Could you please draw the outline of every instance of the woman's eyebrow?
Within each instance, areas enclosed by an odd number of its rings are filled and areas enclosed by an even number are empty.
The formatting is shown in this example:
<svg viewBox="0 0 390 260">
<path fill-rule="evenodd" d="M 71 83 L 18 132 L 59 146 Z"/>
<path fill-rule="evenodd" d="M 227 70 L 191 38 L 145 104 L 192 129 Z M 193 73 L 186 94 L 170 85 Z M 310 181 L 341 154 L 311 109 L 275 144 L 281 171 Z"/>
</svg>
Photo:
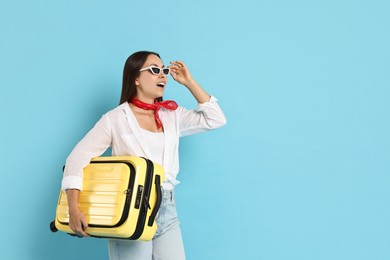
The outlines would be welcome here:
<svg viewBox="0 0 390 260">
<path fill-rule="evenodd" d="M 149 66 L 153 66 L 153 65 L 157 67 L 158 67 L 160 66 L 156 64 L 152 64 Z M 161 68 L 164 68 L 166 66 L 164 65 L 163 64 Z"/>
</svg>

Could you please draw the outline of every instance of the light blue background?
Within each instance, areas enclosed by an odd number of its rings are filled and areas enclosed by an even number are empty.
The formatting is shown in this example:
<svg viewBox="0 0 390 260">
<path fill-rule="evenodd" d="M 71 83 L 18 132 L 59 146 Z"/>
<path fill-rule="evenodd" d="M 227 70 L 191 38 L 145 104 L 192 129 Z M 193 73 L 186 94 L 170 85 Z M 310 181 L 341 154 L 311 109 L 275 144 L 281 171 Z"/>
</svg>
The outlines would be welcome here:
<svg viewBox="0 0 390 260">
<path fill-rule="evenodd" d="M 386 1 L 282 1 L 245 0 L 232 2 L 220 0 L 198 1 L 43 1 L 14 1 L 0 3 L 1 168 L 1 242 L 0 259 L 107 259 L 106 241 L 98 239 L 78 239 L 62 234 L 49 232 L 48 224 L 54 217 L 61 177 L 61 167 L 73 147 L 105 112 L 115 107 L 119 99 L 123 66 L 128 55 L 142 49 L 158 51 L 167 65 L 170 60 L 184 60 L 196 78 L 206 90 L 217 97 L 228 119 L 228 123 L 223 129 L 182 139 L 180 184 L 177 188 L 177 200 L 188 259 L 343 260 L 390 259 L 389 197 L 390 113 L 390 3 Z M 195 107 L 196 103 L 189 92 L 170 79 L 165 98 L 174 99 L 186 107 Z"/>
</svg>

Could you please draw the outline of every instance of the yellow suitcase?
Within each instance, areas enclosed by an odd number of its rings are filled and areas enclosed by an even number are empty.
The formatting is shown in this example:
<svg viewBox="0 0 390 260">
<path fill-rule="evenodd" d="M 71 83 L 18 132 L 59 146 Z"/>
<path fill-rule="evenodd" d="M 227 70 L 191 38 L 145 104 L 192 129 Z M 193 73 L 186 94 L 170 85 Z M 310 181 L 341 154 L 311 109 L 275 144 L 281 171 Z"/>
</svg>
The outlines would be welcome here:
<svg viewBox="0 0 390 260">
<path fill-rule="evenodd" d="M 93 237 L 114 238 L 120 239 L 141 240 L 147 241 L 152 239 L 157 228 L 156 219 L 158 211 L 162 201 L 161 184 L 165 179 L 163 167 L 147 159 L 134 156 L 111 156 L 94 158 L 88 166 L 84 168 L 84 177 L 83 188 L 80 193 L 79 202 L 79 208 L 84 214 L 88 223 L 88 227 L 85 231 Z M 67 197 L 65 192 L 61 190 L 57 206 L 55 220 L 51 223 L 50 228 L 54 233 L 58 230 L 75 235 L 68 225 L 69 219 Z"/>
</svg>

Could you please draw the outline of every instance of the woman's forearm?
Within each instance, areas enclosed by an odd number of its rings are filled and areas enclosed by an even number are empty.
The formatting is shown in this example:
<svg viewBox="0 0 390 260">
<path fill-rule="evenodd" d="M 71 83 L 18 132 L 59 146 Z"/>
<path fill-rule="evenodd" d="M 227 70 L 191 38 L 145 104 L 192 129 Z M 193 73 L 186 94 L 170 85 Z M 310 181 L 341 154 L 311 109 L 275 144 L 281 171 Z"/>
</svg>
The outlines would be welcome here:
<svg viewBox="0 0 390 260">
<path fill-rule="evenodd" d="M 186 86 L 197 101 L 199 103 L 204 103 L 209 101 L 210 99 L 210 95 L 196 82 L 193 78 Z"/>
<path fill-rule="evenodd" d="M 69 211 L 70 212 L 78 211 L 79 209 L 78 204 L 79 200 L 79 196 L 80 192 L 78 189 L 67 189 L 66 191 L 68 203 Z"/>
<path fill-rule="evenodd" d="M 78 236 L 89 236 L 85 231 L 85 230 L 88 226 L 88 224 L 85 218 L 78 205 L 80 192 L 78 189 L 67 189 L 66 192 L 68 201 L 69 213 L 69 226 L 74 233 Z"/>
</svg>

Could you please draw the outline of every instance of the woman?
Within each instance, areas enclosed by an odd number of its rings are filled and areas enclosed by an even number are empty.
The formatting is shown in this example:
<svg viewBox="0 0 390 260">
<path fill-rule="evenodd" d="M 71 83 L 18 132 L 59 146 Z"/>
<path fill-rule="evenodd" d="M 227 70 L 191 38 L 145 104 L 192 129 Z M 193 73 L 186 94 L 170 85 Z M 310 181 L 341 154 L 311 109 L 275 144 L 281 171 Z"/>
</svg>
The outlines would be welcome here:
<svg viewBox="0 0 390 260">
<path fill-rule="evenodd" d="M 142 156 L 164 166 L 166 181 L 162 184 L 163 194 L 163 200 L 157 220 L 158 229 L 152 241 L 109 240 L 109 253 L 110 259 L 152 259 L 165 259 L 170 260 L 185 259 L 184 249 L 175 204 L 173 191 L 175 185 L 179 183 L 176 179 L 179 168 L 178 153 L 179 137 L 214 129 L 223 126 L 226 122 L 225 116 L 216 102 L 215 98 L 208 95 L 192 77 L 186 65 L 180 61 L 170 62 L 169 66 L 165 67 L 159 55 L 153 52 L 142 51 L 132 54 L 127 60 L 124 68 L 122 92 L 119 106 L 105 114 L 77 145 L 67 159 L 62 182 L 62 189 L 66 191 L 69 203 L 69 211 L 70 217 L 69 226 L 78 236 L 89 236 L 84 230 L 88 225 L 84 216 L 78 206 L 78 199 L 83 179 L 83 169 L 90 161 L 94 157 L 100 156 L 108 147 L 112 147 L 113 156 L 126 155 Z M 179 83 L 185 86 L 192 94 L 199 104 L 197 110 L 188 110 L 182 107 L 178 107 L 174 101 L 161 101 L 169 74 Z"/>
</svg>

